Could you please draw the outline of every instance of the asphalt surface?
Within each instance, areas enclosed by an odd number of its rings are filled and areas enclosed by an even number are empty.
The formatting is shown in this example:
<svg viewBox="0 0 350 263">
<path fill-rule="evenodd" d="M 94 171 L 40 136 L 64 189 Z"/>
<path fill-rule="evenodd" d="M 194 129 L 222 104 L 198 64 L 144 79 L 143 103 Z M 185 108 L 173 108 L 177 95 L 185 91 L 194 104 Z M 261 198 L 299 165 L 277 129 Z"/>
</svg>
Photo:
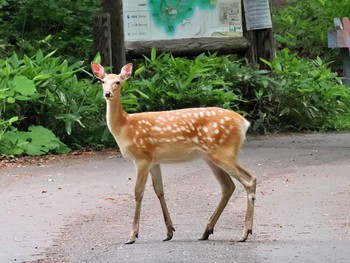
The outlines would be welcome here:
<svg viewBox="0 0 350 263">
<path fill-rule="evenodd" d="M 135 245 L 124 245 L 129 235 L 134 210 L 133 190 L 135 179 L 133 164 L 125 161 L 112 151 L 52 158 L 49 162 L 37 158 L 33 165 L 20 162 L 8 167 L 2 163 L 0 170 L 0 262 L 60 262 L 87 262 L 91 263 L 112 262 L 293 262 L 350 262 L 350 133 L 326 134 L 288 135 L 251 138 L 244 144 L 240 158 L 241 164 L 258 178 L 255 219 L 253 233 L 245 243 L 234 242 L 241 236 L 246 206 L 246 198 L 242 186 L 237 182 L 237 189 L 219 220 L 209 241 L 198 241 L 220 198 L 220 187 L 205 164 L 200 160 L 189 163 L 166 165 L 162 167 L 166 201 L 176 229 L 173 240 L 166 242 L 161 242 L 166 233 L 160 206 L 149 180 L 147 184 L 141 215 L 140 236 Z"/>
</svg>

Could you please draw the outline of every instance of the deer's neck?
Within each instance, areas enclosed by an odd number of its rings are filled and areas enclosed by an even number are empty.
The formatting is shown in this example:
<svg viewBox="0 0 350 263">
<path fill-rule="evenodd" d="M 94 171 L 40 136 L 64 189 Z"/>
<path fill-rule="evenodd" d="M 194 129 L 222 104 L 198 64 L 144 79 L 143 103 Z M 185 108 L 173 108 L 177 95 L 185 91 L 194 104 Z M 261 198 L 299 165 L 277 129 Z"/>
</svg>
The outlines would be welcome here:
<svg viewBox="0 0 350 263">
<path fill-rule="evenodd" d="M 107 100 L 107 105 L 106 117 L 107 125 L 110 131 L 113 135 L 115 138 L 119 135 L 122 128 L 125 124 L 127 119 L 128 114 L 123 110 L 121 102 L 119 95 L 117 100 Z"/>
</svg>

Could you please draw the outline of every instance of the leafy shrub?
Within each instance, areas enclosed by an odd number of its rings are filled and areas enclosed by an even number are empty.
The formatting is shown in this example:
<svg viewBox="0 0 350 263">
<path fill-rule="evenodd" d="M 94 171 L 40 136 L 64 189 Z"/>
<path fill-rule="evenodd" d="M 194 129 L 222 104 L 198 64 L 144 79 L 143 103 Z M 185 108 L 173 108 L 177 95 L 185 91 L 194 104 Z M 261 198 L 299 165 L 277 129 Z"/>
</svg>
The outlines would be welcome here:
<svg viewBox="0 0 350 263">
<path fill-rule="evenodd" d="M 74 148 L 98 144 L 103 138 L 106 127 L 104 117 L 106 112 L 100 109 L 105 108 L 100 85 L 91 83 L 91 78 L 78 80 L 76 74 L 83 71 L 80 61 L 71 65 L 60 57 L 54 57 L 54 51 L 45 56 L 40 50 L 32 57 L 24 56 L 20 58 L 15 53 L 6 60 L 0 60 L 0 136 L 3 137 L 1 143 L 7 143 L 12 146 L 16 145 L 15 134 L 17 134 L 19 142 L 22 137 L 32 135 L 23 133 L 33 126 L 42 126 L 51 131 L 62 141 Z M 125 107 L 134 105 L 136 100 L 126 99 Z M 2 145 L 2 150 L 10 148 Z M 29 150 L 23 152 L 30 154 Z"/>
<path fill-rule="evenodd" d="M 312 60 L 303 59 L 294 54 L 290 54 L 289 49 L 283 49 L 271 63 L 266 61 L 263 61 L 269 65 L 276 76 L 276 92 L 273 99 L 278 102 L 274 110 L 274 114 L 278 119 L 280 128 L 287 130 L 311 130 L 334 129 L 334 118 L 340 114 L 345 114 L 350 112 L 347 106 L 350 100 L 350 89 L 342 85 L 339 77 L 329 69 L 328 64 L 323 62 L 319 57 Z"/>
<path fill-rule="evenodd" d="M 30 126 L 27 132 L 20 132 L 15 130 L 7 132 L 3 137 L 0 143 L 0 154 L 13 155 L 20 155 L 25 154 L 34 156 L 39 155 L 47 154 L 49 152 L 59 153 L 60 154 L 69 152 L 70 148 L 63 143 L 49 130 L 41 126 Z"/>
<path fill-rule="evenodd" d="M 349 112 L 350 90 L 342 85 L 340 79 L 330 71 L 328 64 L 319 58 L 312 60 L 303 59 L 285 49 L 277 53 L 276 59 L 271 62 L 264 61 L 271 67 L 271 71 L 262 71 L 247 65 L 245 61 L 232 56 L 200 55 L 194 59 L 184 58 L 175 58 L 170 54 L 161 54 L 156 57 L 156 50 L 152 51 L 151 57 L 136 62 L 134 76 L 123 85 L 122 98 L 124 109 L 129 112 L 165 110 L 189 107 L 219 106 L 238 111 L 252 121 L 253 132 L 266 132 L 282 130 L 303 130 L 346 129 L 350 128 Z M 66 152 L 69 148 L 60 142 L 61 140 L 71 148 L 90 147 L 102 147 L 115 144 L 107 129 L 105 121 L 105 104 L 100 83 L 92 84 L 93 75 L 81 67 L 81 61 L 71 65 L 60 57 L 54 57 L 54 52 L 45 55 L 39 50 L 33 57 L 14 55 L 5 60 L 0 60 L 0 154 L 44 154 L 48 152 Z M 78 80 L 76 73 L 87 74 L 88 78 Z"/>
<path fill-rule="evenodd" d="M 155 49 L 152 50 L 151 58 L 145 58 L 144 63 L 136 70 L 133 78 L 124 84 L 124 87 L 131 87 L 139 97 L 138 101 L 139 105 L 138 110 L 143 111 L 168 110 L 189 107 L 197 107 L 209 105 L 217 105 L 226 108 L 234 107 L 234 102 L 239 98 L 230 90 L 231 83 L 226 83 L 222 74 L 218 74 L 218 70 L 224 70 L 221 58 L 214 55 L 208 56 L 200 55 L 194 59 L 176 58 L 168 53 L 163 53 L 157 57 Z"/>
<path fill-rule="evenodd" d="M 336 17 L 341 17 L 349 16 L 350 12 L 350 6 L 348 1 L 306 0 L 308 1 L 288 0 L 289 5 L 284 8 L 274 10 L 273 14 L 273 18 L 275 37 L 276 41 L 282 49 L 286 47 L 302 56 L 314 58 L 319 56 L 326 61 L 340 61 L 338 50 L 330 50 L 327 46 L 328 28 L 333 28 L 333 19 Z"/>
<path fill-rule="evenodd" d="M 59 55 L 64 56 L 70 62 L 83 59 L 87 60 L 91 57 L 92 45 L 92 21 L 93 17 L 98 11 L 102 2 L 97 0 L 83 0 L 79 1 L 63 0 L 58 1 L 54 0 L 48 0 L 44 1 L 38 0 L 0 0 L 0 54 L 8 57 L 14 50 L 19 54 L 24 54 L 31 55 L 35 54 L 37 49 L 41 48 L 47 53 L 56 50 Z"/>
</svg>

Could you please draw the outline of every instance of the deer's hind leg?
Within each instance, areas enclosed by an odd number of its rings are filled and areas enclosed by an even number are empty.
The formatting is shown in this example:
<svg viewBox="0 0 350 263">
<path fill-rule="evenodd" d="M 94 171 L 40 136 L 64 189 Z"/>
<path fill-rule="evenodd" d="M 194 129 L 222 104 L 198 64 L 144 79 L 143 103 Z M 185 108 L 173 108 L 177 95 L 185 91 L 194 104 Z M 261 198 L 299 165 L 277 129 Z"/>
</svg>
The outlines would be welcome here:
<svg viewBox="0 0 350 263">
<path fill-rule="evenodd" d="M 241 237 L 240 242 L 245 242 L 249 234 L 252 234 L 253 223 L 254 211 L 255 200 L 256 188 L 256 177 L 252 175 L 247 171 L 236 163 L 234 162 L 226 162 L 223 160 L 221 160 L 216 163 L 220 167 L 231 176 L 240 182 L 244 186 L 247 196 L 247 207 L 245 221 L 245 226 Z"/>
<path fill-rule="evenodd" d="M 219 203 L 216 209 L 210 218 L 209 222 L 200 240 L 206 240 L 208 239 L 210 234 L 213 234 L 214 227 L 223 211 L 227 204 L 235 189 L 235 185 L 232 180 L 229 174 L 209 160 L 206 160 L 207 163 L 211 169 L 220 184 L 222 191 L 222 195 Z"/>
<path fill-rule="evenodd" d="M 245 220 L 245 227 L 242 234 L 241 239 L 238 241 L 243 242 L 247 239 L 249 234 L 252 234 L 253 223 L 254 211 L 255 202 L 256 186 L 256 177 L 252 175 L 247 171 L 239 165 L 237 163 L 236 167 L 239 173 L 239 175 L 237 179 L 238 180 L 242 183 L 246 191 L 247 195 L 247 208 Z"/>
</svg>

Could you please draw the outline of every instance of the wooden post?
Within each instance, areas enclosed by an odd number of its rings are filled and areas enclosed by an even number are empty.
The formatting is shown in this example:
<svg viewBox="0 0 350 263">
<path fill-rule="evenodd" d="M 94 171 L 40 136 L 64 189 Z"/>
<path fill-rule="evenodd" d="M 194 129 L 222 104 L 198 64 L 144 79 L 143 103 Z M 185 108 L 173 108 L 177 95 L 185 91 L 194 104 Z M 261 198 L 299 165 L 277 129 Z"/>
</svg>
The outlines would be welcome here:
<svg viewBox="0 0 350 263">
<path fill-rule="evenodd" d="M 347 48 L 340 48 L 340 50 L 343 62 L 343 82 L 346 86 L 350 87 L 350 56 L 349 49 Z"/>
<path fill-rule="evenodd" d="M 101 56 L 101 63 L 106 66 L 112 68 L 112 55 L 111 36 L 111 32 L 110 15 L 107 13 L 97 15 L 94 19 L 93 24 L 93 29 L 94 49 L 95 53 L 99 52 Z"/>
<path fill-rule="evenodd" d="M 338 18 L 334 18 L 334 29 L 328 29 L 328 48 L 339 48 L 340 50 L 343 62 L 343 82 L 345 86 L 350 86 L 350 23 L 349 18 L 345 17 L 341 20 Z"/>
<path fill-rule="evenodd" d="M 122 0 L 103 0 L 103 13 L 109 13 L 110 17 L 111 44 L 111 49 L 112 53 L 111 58 L 111 63 L 112 69 L 110 70 L 114 73 L 119 73 L 122 66 L 126 64 L 126 53 L 124 39 L 123 16 Z"/>
<path fill-rule="evenodd" d="M 259 59 L 262 58 L 268 61 L 272 61 L 275 57 L 275 48 L 273 32 L 272 28 L 266 28 L 254 30 L 247 30 L 247 23 L 245 15 L 246 10 L 247 6 L 246 8 L 242 0 L 242 12 L 243 36 L 248 39 L 249 43 L 250 43 L 250 47 L 246 54 L 248 61 L 252 64 L 259 64 L 261 69 L 268 69 L 268 66 Z M 271 4 L 269 1 L 270 9 L 271 11 Z M 270 15 L 271 17 L 271 12 Z"/>
</svg>

